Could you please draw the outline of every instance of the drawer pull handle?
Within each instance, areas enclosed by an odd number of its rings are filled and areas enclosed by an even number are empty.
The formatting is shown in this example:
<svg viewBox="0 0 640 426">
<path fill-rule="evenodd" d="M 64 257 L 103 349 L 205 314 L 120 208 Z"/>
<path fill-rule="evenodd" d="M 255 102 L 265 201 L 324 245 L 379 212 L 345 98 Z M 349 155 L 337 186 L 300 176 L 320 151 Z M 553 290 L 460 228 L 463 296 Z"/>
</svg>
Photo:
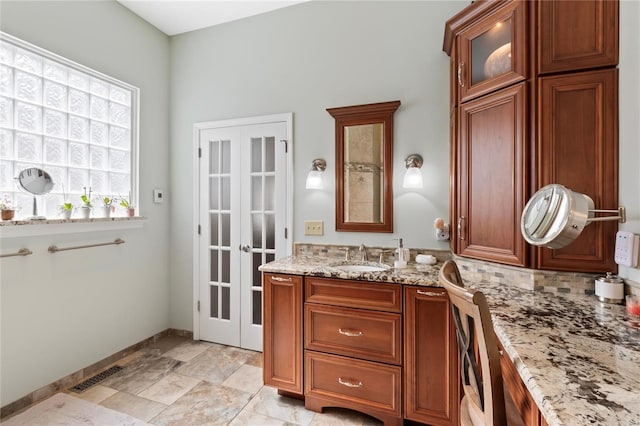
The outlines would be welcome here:
<svg viewBox="0 0 640 426">
<path fill-rule="evenodd" d="M 352 381 L 346 380 L 340 377 L 339 376 L 338 381 L 339 383 L 344 386 L 352 388 L 358 388 L 363 386 L 363 384 L 362 382 L 358 380 L 356 384 L 354 381 Z"/>
<path fill-rule="evenodd" d="M 458 83 L 460 87 L 464 87 L 465 84 L 463 80 L 463 74 L 464 62 L 463 62 L 459 64 L 458 67 L 457 73 Z"/>
<path fill-rule="evenodd" d="M 364 335 L 365 334 L 361 331 L 357 330 L 352 330 L 339 328 L 339 330 L 338 330 L 340 334 L 351 337 L 359 337 Z"/>
<path fill-rule="evenodd" d="M 465 240 L 465 236 L 463 234 L 463 222 L 465 221 L 465 217 L 463 216 L 462 216 L 458 218 L 457 226 L 458 236 L 458 238 L 461 240 Z"/>
<path fill-rule="evenodd" d="M 292 282 L 292 278 L 284 278 L 275 276 L 271 276 L 271 278 L 273 281 L 284 282 Z"/>
<path fill-rule="evenodd" d="M 435 292 L 427 291 L 417 290 L 417 293 L 421 295 L 430 296 L 443 296 L 447 293 L 443 292 Z"/>
</svg>

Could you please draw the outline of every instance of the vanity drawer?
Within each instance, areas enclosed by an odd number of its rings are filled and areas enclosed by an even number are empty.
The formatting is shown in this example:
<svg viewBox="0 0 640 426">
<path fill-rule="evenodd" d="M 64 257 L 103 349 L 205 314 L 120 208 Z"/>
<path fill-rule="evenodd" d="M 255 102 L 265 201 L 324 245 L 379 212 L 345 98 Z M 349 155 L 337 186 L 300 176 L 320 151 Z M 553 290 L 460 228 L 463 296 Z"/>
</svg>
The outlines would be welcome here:
<svg viewBox="0 0 640 426">
<path fill-rule="evenodd" d="M 305 351 L 305 397 L 320 398 L 326 401 L 338 402 L 340 407 L 346 407 L 367 412 L 374 410 L 392 415 L 401 418 L 401 391 L 402 369 L 398 366 L 393 366 L 339 356 L 318 353 L 310 351 Z"/>
<path fill-rule="evenodd" d="M 348 280 L 309 277 L 305 277 L 305 288 L 306 302 L 311 302 L 330 305 L 378 310 L 392 312 L 402 312 L 402 285 Z"/>
<path fill-rule="evenodd" d="M 402 361 L 401 341 L 402 327 L 402 319 L 400 314 L 392 313 L 360 310 L 307 303 L 305 307 L 305 349 L 327 352 L 370 360 L 400 365 Z"/>
</svg>

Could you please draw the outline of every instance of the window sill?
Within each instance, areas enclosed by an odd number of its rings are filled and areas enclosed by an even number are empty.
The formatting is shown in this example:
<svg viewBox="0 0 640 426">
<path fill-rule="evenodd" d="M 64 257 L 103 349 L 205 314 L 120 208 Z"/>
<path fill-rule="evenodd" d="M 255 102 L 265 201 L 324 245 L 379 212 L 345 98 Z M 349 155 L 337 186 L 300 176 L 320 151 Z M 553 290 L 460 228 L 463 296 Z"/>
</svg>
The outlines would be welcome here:
<svg viewBox="0 0 640 426">
<path fill-rule="evenodd" d="M 27 237 L 48 235 L 93 232 L 116 230 L 142 228 L 147 218 L 142 216 L 134 217 L 91 218 L 87 219 L 56 219 L 34 220 L 22 220 L 0 221 L 0 239 L 12 238 Z"/>
</svg>

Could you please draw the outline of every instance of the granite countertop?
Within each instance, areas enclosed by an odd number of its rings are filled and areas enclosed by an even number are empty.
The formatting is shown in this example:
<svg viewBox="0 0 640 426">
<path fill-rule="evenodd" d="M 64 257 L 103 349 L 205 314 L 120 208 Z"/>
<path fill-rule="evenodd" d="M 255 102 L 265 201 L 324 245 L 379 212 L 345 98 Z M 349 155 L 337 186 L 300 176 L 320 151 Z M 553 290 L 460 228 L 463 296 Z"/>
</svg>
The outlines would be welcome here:
<svg viewBox="0 0 640 426">
<path fill-rule="evenodd" d="M 290 256 L 260 266 L 259 271 L 268 272 L 342 279 L 352 279 L 368 281 L 429 286 L 440 286 L 438 282 L 438 275 L 441 263 L 434 265 L 421 265 L 411 262 L 407 267 L 398 269 L 388 266 L 389 270 L 378 272 L 346 272 L 332 267 L 346 264 L 382 265 L 376 262 L 347 261 L 336 259 L 307 256 Z"/>
<path fill-rule="evenodd" d="M 514 287 L 487 282 L 466 282 L 468 286 L 483 291 L 487 297 L 497 335 L 549 425 L 640 425 L 640 322 L 629 318 L 623 306 L 599 303 L 594 296 L 550 293 L 524 290 Z M 343 272 L 333 268 L 340 260 L 315 257 L 297 256 L 277 260 L 260 267 L 262 272 L 269 272 L 416 285 L 438 286 L 438 273 L 442 263 L 431 266 L 410 264 L 407 268 L 365 273 Z"/>
</svg>

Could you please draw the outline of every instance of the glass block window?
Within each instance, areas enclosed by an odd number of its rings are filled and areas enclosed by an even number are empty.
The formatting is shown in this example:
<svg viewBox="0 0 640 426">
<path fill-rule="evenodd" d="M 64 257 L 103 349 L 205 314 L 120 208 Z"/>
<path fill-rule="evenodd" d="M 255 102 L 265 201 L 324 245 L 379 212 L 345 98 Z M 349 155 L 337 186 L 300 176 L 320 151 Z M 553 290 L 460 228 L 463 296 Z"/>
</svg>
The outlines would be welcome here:
<svg viewBox="0 0 640 426">
<path fill-rule="evenodd" d="M 127 197 L 133 205 L 137 197 L 137 122 L 139 89 L 25 42 L 0 31 L 0 201 L 8 200 L 19 208 L 18 217 L 31 215 L 33 196 L 21 190 L 15 178 L 24 168 L 37 167 L 49 172 L 54 182 L 53 192 L 38 198 L 39 213 L 54 219 L 59 213 L 58 208 L 66 199 L 78 207 L 81 203 L 80 196 L 91 188 L 92 197 Z M 117 209 L 115 215 L 125 215 L 124 209 Z"/>
</svg>

